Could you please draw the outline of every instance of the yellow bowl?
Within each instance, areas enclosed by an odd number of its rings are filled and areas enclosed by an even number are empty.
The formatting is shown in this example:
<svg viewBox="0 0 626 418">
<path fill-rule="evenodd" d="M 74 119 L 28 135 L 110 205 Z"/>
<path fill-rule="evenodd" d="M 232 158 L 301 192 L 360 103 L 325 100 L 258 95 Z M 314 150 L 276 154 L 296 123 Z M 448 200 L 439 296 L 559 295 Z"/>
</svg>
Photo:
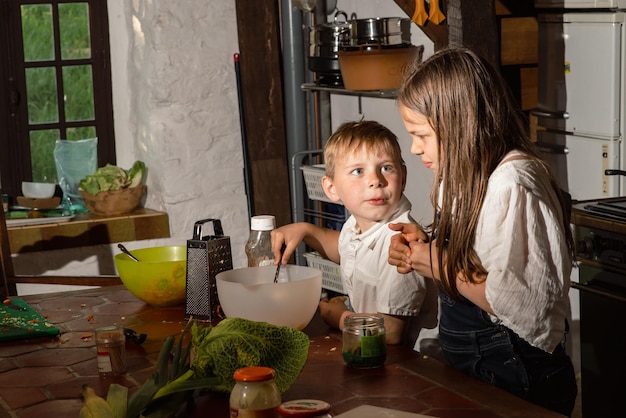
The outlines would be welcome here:
<svg viewBox="0 0 626 418">
<path fill-rule="evenodd" d="M 182 304 L 186 297 L 186 246 L 163 246 L 129 251 L 141 261 L 135 262 L 127 255 L 122 253 L 115 255 L 114 260 L 120 278 L 129 291 L 136 297 L 151 306 L 158 307 L 176 306 Z"/>
</svg>

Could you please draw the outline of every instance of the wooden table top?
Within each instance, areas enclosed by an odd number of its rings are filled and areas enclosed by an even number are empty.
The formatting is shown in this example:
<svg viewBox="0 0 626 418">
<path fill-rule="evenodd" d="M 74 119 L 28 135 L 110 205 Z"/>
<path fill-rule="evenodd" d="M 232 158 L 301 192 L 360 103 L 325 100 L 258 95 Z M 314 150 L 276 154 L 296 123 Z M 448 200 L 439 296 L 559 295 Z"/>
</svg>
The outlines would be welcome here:
<svg viewBox="0 0 626 418">
<path fill-rule="evenodd" d="M 0 343 L 0 417 L 39 418 L 43 416 L 64 417 L 77 417 L 81 406 L 80 393 L 83 383 L 91 386 L 103 397 L 113 381 L 135 389 L 151 375 L 162 343 L 167 336 L 179 334 L 185 323 L 183 306 L 168 308 L 153 308 L 136 299 L 122 286 L 22 297 L 61 331 L 59 336 Z M 365 404 L 440 417 L 554 417 L 558 415 L 467 376 L 433 358 L 426 357 L 406 347 L 389 345 L 386 365 L 380 369 L 356 370 L 344 366 L 341 351 L 341 334 L 328 328 L 317 314 L 305 330 L 311 339 L 308 360 L 298 379 L 283 396 L 283 401 L 306 398 L 321 399 L 331 404 L 333 416 Z M 127 341 L 128 374 L 122 376 L 102 378 L 98 375 L 94 339 L 84 337 L 99 326 L 118 324 L 149 336 L 141 346 Z M 186 417 L 228 417 L 228 395 L 208 393 L 198 395 L 195 409 Z"/>
</svg>

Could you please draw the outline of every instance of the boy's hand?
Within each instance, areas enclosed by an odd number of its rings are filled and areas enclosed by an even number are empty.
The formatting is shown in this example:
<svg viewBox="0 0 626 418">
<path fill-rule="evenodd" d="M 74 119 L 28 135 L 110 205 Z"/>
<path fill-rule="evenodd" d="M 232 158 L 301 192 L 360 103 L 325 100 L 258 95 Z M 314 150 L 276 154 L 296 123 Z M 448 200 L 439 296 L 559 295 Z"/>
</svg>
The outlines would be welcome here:
<svg viewBox="0 0 626 418">
<path fill-rule="evenodd" d="M 279 264 L 286 265 L 305 235 L 305 230 L 304 225 L 297 223 L 286 225 L 271 231 L 272 249 L 276 265 Z"/>
<path fill-rule="evenodd" d="M 338 296 L 329 300 L 325 298 L 321 300 L 319 304 L 320 312 L 321 316 L 326 323 L 328 325 L 336 329 L 341 329 L 340 322 L 344 312 L 349 311 L 344 301 L 348 298 L 344 296 Z"/>
</svg>

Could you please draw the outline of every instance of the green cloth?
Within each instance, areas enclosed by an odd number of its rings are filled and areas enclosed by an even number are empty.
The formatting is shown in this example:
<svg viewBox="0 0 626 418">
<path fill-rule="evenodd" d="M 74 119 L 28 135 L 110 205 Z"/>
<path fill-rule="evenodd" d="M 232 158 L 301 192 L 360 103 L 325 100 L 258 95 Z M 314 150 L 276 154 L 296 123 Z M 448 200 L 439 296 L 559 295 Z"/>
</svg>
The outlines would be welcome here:
<svg viewBox="0 0 626 418">
<path fill-rule="evenodd" d="M 54 336 L 59 334 L 60 330 L 51 324 L 40 314 L 31 307 L 22 299 L 18 297 L 12 297 L 8 299 L 14 304 L 25 308 L 25 310 L 19 310 L 2 301 L 0 308 L 0 341 L 8 341 L 46 336 Z"/>
</svg>

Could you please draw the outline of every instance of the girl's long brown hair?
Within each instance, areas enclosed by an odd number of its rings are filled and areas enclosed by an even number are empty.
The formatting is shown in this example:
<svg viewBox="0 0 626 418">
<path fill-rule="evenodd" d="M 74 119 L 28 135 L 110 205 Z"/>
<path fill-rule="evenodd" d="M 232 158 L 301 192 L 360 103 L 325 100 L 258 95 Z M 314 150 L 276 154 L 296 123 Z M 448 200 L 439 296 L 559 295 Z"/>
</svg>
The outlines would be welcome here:
<svg viewBox="0 0 626 418">
<path fill-rule="evenodd" d="M 438 138 L 439 158 L 439 167 L 431 194 L 431 199 L 435 212 L 432 226 L 440 238 L 435 241 L 439 256 L 438 261 L 442 284 L 447 293 L 456 298 L 457 293 L 456 278 L 458 272 L 463 272 L 472 283 L 485 280 L 487 272 L 474 250 L 476 229 L 490 176 L 508 152 L 517 149 L 544 167 L 554 189 L 561 202 L 563 229 L 572 258 L 574 254 L 574 245 L 569 223 L 570 207 L 556 180 L 530 140 L 527 120 L 513 99 L 509 89 L 499 73 L 487 61 L 468 49 L 459 48 L 440 51 L 418 66 L 406 77 L 399 91 L 398 102 L 409 109 L 427 117 Z M 439 196 L 439 184 L 443 184 L 443 196 Z"/>
</svg>

